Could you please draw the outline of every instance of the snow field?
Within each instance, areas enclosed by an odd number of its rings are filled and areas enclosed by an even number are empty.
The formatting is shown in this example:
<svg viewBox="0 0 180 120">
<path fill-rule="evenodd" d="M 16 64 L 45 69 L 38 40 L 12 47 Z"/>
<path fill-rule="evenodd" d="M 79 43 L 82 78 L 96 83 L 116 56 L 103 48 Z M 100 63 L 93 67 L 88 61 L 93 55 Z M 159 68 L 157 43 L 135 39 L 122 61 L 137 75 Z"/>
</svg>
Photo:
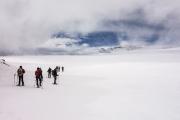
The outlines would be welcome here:
<svg viewBox="0 0 180 120">
<path fill-rule="evenodd" d="M 6 57 L 6 61 L 12 66 L 10 68 L 4 65 L 0 65 L 1 69 L 0 74 L 0 120 L 111 120 L 176 120 L 180 120 L 180 77 L 179 73 L 180 69 L 180 54 L 177 52 L 166 51 L 150 52 L 139 52 L 135 51 L 130 53 L 123 53 L 119 55 L 85 56 L 16 56 Z M 13 84 L 13 74 L 19 65 L 21 65 L 26 69 L 25 80 L 25 87 L 15 87 Z M 54 67 L 57 65 L 61 65 L 65 66 L 65 72 L 60 74 L 57 86 L 52 85 L 53 79 L 47 79 L 47 72 L 48 67 Z M 42 67 L 44 76 L 44 80 L 43 89 L 34 88 L 34 72 L 37 66 Z"/>
</svg>

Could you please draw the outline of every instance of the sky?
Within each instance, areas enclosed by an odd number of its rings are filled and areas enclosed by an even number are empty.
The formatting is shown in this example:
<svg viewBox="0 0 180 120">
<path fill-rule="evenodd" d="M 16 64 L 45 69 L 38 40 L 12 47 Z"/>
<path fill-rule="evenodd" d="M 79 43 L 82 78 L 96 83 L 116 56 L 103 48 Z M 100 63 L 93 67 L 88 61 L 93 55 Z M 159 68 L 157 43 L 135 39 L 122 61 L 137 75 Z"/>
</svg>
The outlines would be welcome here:
<svg viewBox="0 0 180 120">
<path fill-rule="evenodd" d="M 155 0 L 107 0 L 0 0 L 0 53 L 5 52 L 20 51 L 23 49 L 34 49 L 38 46 L 43 44 L 47 42 L 51 36 L 53 34 L 59 31 L 78 32 L 86 33 L 105 29 L 109 29 L 108 25 L 103 23 L 110 23 L 114 21 L 116 22 L 120 21 L 122 26 L 114 27 L 109 27 L 115 31 L 126 31 L 129 35 L 130 41 L 138 44 L 140 36 L 151 34 L 157 31 L 160 36 L 159 40 L 156 44 L 164 45 L 171 44 L 179 46 L 180 44 L 179 38 L 180 36 L 180 0 L 163 0 L 159 1 Z M 160 25 L 163 30 L 158 30 Z"/>
</svg>

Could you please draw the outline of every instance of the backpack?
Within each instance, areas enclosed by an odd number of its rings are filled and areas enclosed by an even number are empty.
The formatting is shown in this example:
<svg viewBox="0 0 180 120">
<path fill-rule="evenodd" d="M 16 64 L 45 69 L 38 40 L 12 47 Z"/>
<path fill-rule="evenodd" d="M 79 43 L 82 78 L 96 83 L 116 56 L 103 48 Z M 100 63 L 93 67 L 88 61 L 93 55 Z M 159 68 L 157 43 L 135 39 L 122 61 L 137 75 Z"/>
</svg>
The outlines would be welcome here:
<svg viewBox="0 0 180 120">
<path fill-rule="evenodd" d="M 18 71 L 17 72 L 19 76 L 22 76 L 25 72 L 25 70 L 23 69 L 18 69 Z"/>
<path fill-rule="evenodd" d="M 24 71 L 26 70 L 22 69 L 23 74 L 26 72 Z"/>
<path fill-rule="evenodd" d="M 17 70 L 18 76 L 22 76 L 25 72 L 25 70 L 21 68 L 20 68 Z"/>
</svg>

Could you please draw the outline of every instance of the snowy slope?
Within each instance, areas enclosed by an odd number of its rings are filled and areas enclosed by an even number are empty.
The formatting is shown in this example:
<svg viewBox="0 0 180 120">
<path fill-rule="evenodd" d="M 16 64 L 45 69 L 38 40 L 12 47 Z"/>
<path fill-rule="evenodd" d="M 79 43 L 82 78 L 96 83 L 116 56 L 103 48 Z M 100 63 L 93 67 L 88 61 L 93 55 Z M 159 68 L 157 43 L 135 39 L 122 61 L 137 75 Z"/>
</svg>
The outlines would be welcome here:
<svg viewBox="0 0 180 120">
<path fill-rule="evenodd" d="M 14 74 L 16 70 L 16 68 L 14 66 L 7 63 L 2 60 L 0 60 L 0 85 L 1 87 L 6 86 L 13 85 L 14 75 Z M 12 81 L 9 81 L 10 80 Z"/>
<path fill-rule="evenodd" d="M 8 67 L 1 65 L 0 80 L 1 87 L 0 88 L 0 120 L 179 120 L 180 118 L 179 111 L 180 113 L 180 77 L 179 73 L 180 69 L 180 58 L 179 49 L 172 49 L 170 50 L 160 50 L 132 51 L 119 53 L 118 55 L 70 56 L 13 56 L 5 58 L 10 64 L 17 67 L 21 64 L 26 69 L 25 80 L 25 87 L 18 87 L 12 86 L 13 81 L 9 74 L 12 76 L 13 72 Z M 52 79 L 47 79 L 46 71 L 49 66 L 53 67 L 57 65 L 65 65 L 65 73 L 61 73 L 58 81 L 60 85 L 54 86 L 52 84 Z M 34 71 L 38 65 L 44 70 L 44 85 L 43 89 L 34 88 Z"/>
</svg>

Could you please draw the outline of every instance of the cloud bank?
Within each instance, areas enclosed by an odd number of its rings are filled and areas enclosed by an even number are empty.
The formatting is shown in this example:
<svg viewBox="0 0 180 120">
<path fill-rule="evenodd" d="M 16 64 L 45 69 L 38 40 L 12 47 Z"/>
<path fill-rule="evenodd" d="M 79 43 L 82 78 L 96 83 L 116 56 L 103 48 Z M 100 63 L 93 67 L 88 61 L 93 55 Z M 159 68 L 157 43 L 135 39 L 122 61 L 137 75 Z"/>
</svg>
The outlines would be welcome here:
<svg viewBox="0 0 180 120">
<path fill-rule="evenodd" d="M 137 43 L 142 43 L 143 41 L 139 39 L 145 36 L 153 34 L 158 34 L 158 41 L 155 42 L 159 45 L 180 45 L 180 11 L 180 1 L 176 0 L 164 0 L 162 1 L 150 0 L 87 0 L 0 0 L 0 49 L 1 53 L 5 53 L 22 52 L 23 49 L 31 50 L 47 42 L 51 36 L 53 34 L 59 31 L 65 31 L 73 33 L 78 31 L 85 34 L 89 32 L 101 30 L 106 30 L 110 29 L 116 31 L 127 32 L 129 37 L 128 42 Z"/>
</svg>

